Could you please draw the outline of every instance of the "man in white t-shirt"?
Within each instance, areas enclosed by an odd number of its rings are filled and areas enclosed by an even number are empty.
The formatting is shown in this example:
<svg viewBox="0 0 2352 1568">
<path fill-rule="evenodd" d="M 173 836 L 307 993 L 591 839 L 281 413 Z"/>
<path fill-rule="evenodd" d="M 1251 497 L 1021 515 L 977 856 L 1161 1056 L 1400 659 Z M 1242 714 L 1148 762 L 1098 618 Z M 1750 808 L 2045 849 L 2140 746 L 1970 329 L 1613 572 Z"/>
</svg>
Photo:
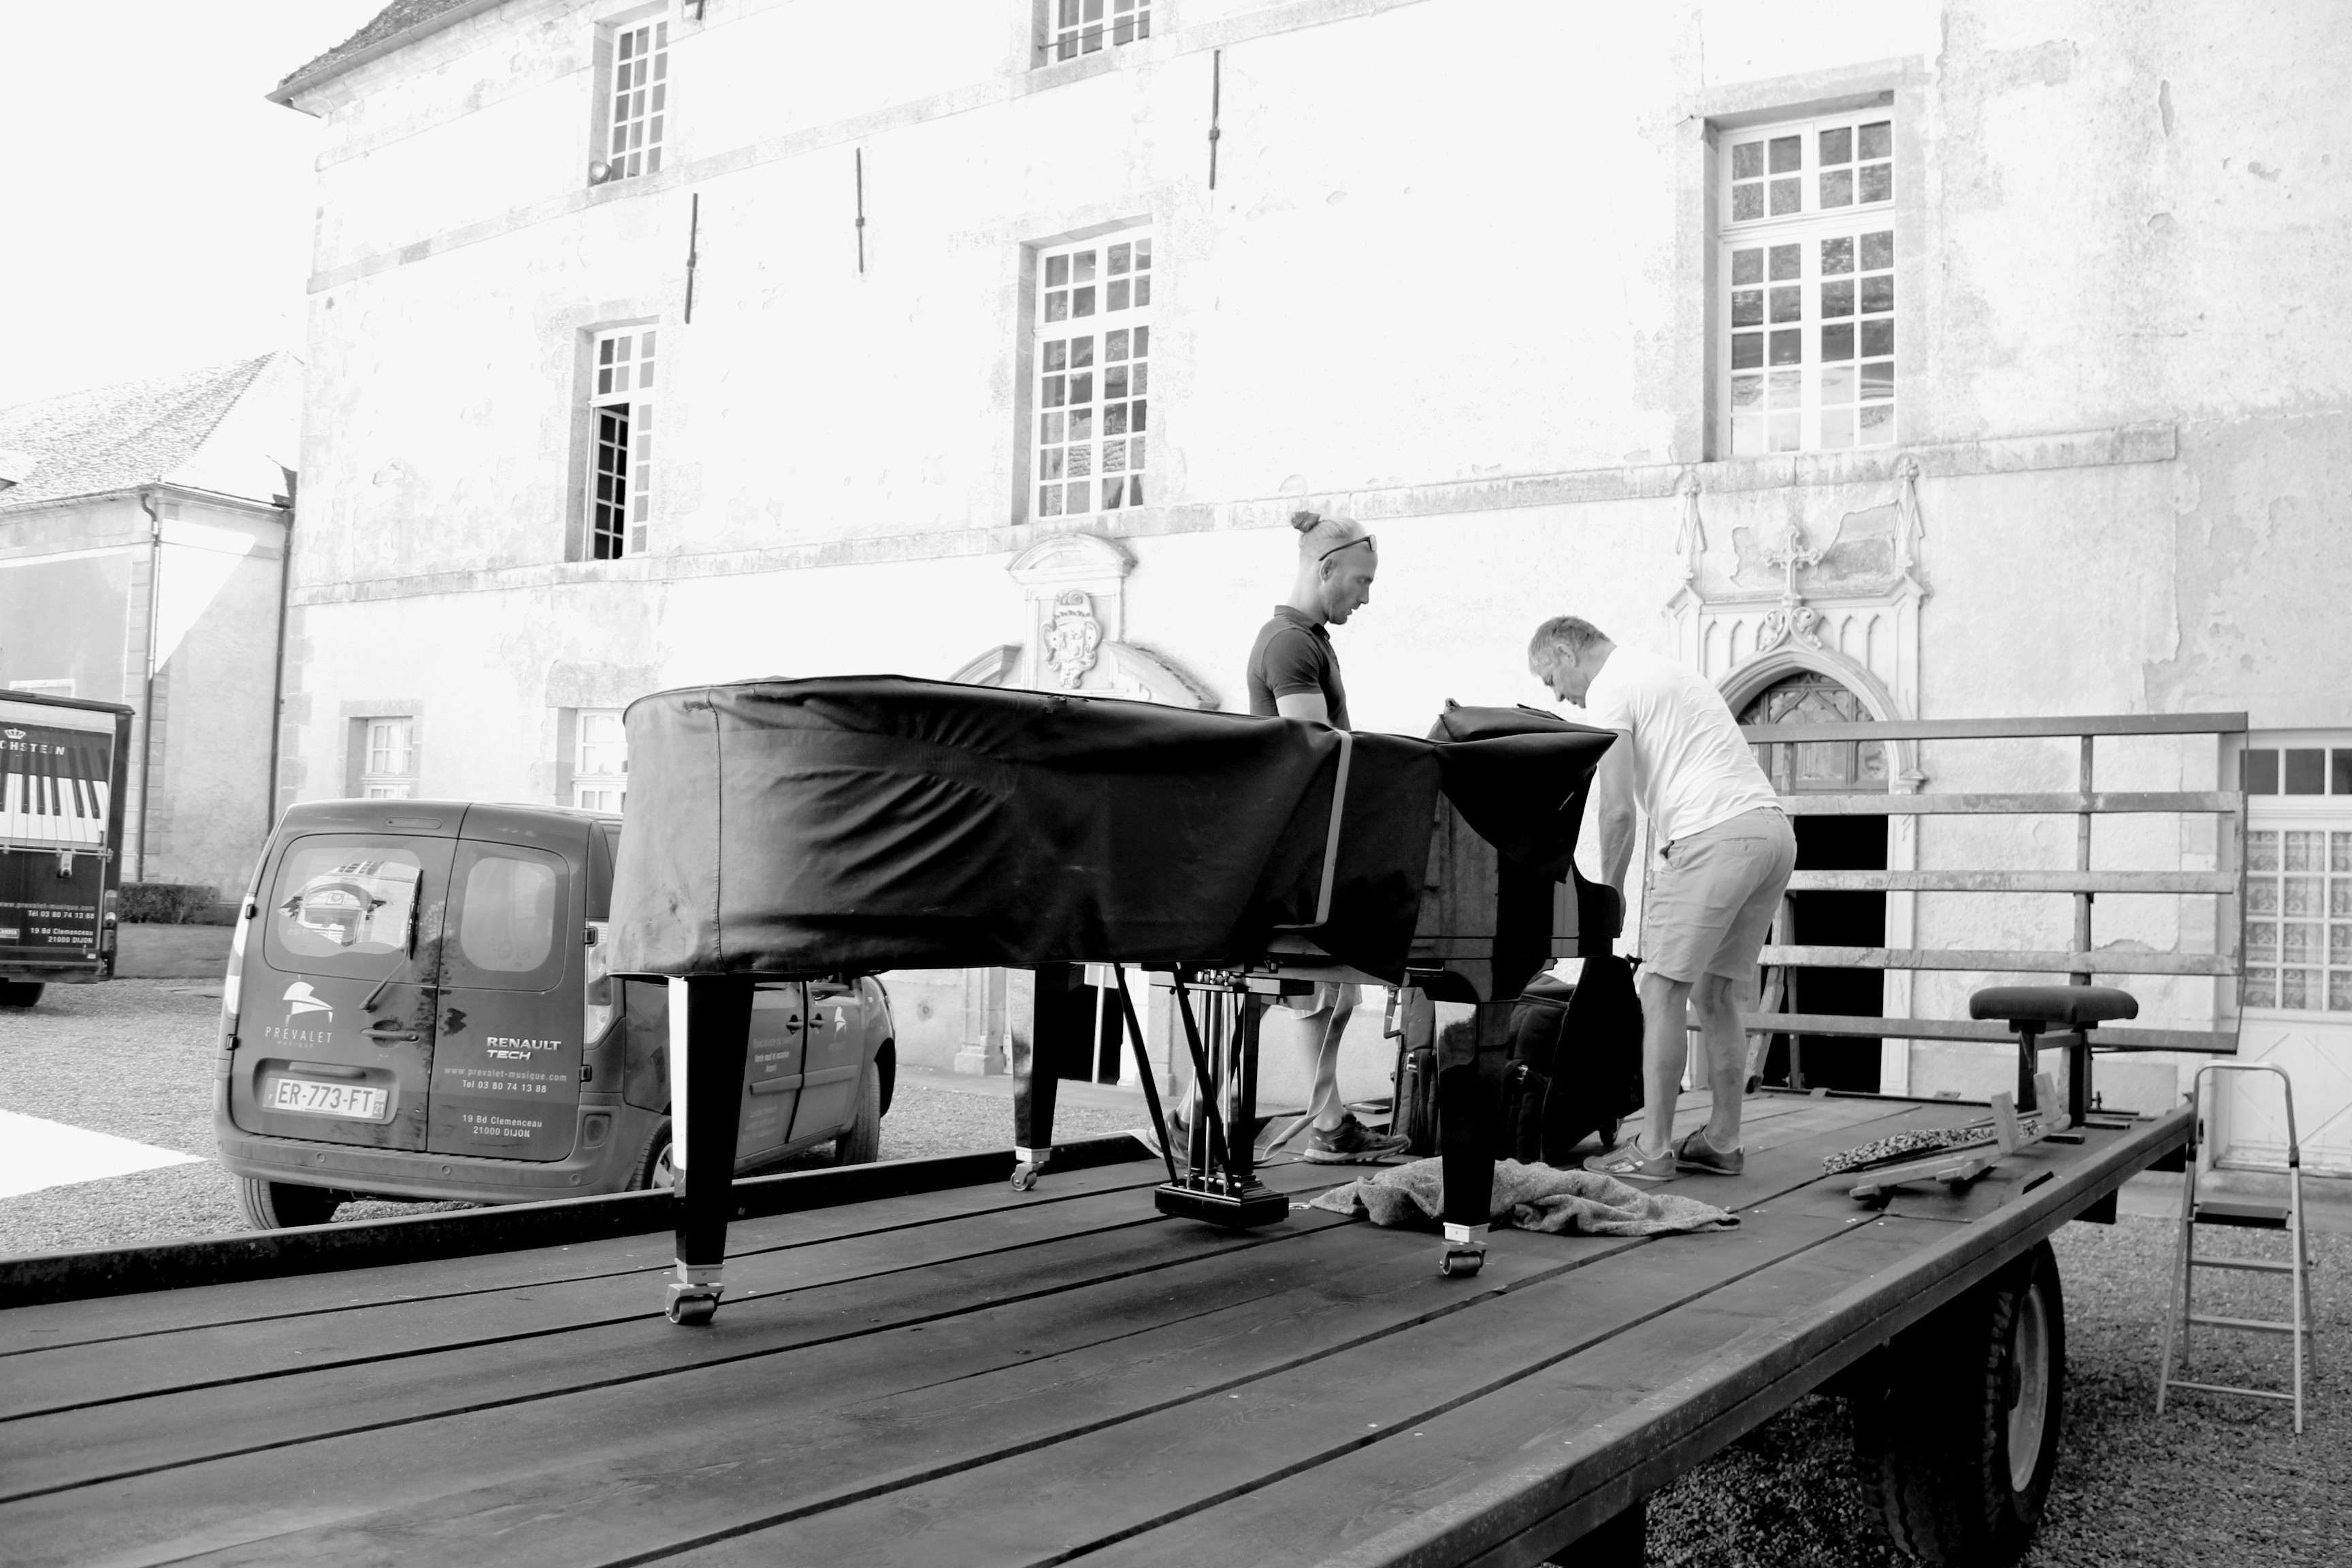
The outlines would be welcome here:
<svg viewBox="0 0 2352 1568">
<path fill-rule="evenodd" d="M 1619 1148 L 1587 1161 L 1587 1168 L 1625 1179 L 1663 1181 L 1679 1170 L 1736 1174 L 1743 1166 L 1738 1132 L 1747 1060 L 1738 1005 L 1794 866 L 1795 842 L 1789 820 L 1721 695 L 1695 670 L 1675 660 L 1617 646 L 1587 621 L 1564 616 L 1543 623 L 1529 644 L 1529 668 L 1559 700 L 1584 707 L 1586 721 L 1625 736 L 1604 755 L 1591 796 L 1604 879 L 1622 895 L 1633 849 L 1636 798 L 1650 819 L 1660 854 L 1645 877 L 1639 989 L 1643 1007 L 1646 1100 L 1641 1132 Z M 1687 1049 L 1686 1006 L 1698 1012 L 1713 1103 L 1707 1126 L 1675 1143 L 1671 1126 Z"/>
</svg>

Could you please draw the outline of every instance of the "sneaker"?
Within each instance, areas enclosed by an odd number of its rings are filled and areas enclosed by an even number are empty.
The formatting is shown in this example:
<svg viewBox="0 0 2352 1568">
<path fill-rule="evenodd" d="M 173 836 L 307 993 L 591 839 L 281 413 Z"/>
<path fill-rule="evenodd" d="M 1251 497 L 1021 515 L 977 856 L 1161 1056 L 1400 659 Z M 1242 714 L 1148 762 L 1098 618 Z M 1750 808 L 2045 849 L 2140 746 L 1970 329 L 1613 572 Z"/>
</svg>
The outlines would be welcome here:
<svg viewBox="0 0 2352 1568">
<path fill-rule="evenodd" d="M 1330 1130 L 1314 1129 L 1301 1157 L 1307 1162 L 1324 1163 L 1374 1163 L 1406 1152 L 1411 1141 L 1403 1136 L 1370 1131 L 1349 1112 L 1338 1127 Z"/>
<path fill-rule="evenodd" d="M 1690 1133 L 1674 1146 L 1674 1163 L 1677 1170 L 1731 1175 L 1740 1174 L 1744 1168 L 1744 1152 L 1738 1147 L 1727 1152 L 1717 1148 L 1702 1129 Z"/>
<path fill-rule="evenodd" d="M 1675 1173 L 1675 1155 L 1671 1152 L 1653 1155 L 1643 1150 L 1637 1137 L 1606 1152 L 1588 1157 L 1582 1164 L 1586 1171 L 1611 1176 L 1621 1180 L 1651 1182 L 1670 1180 Z"/>
</svg>

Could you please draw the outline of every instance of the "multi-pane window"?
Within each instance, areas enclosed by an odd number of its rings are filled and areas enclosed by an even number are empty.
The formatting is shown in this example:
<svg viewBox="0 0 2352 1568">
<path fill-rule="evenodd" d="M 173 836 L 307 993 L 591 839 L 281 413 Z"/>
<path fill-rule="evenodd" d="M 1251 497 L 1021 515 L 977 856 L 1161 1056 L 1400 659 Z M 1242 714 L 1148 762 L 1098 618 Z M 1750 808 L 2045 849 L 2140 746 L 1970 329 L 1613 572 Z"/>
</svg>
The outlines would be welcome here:
<svg viewBox="0 0 2352 1568">
<path fill-rule="evenodd" d="M 414 720 L 409 718 L 376 718 L 363 721 L 362 780 L 362 797 L 371 799 L 406 799 L 413 795 L 415 772 Z"/>
<path fill-rule="evenodd" d="M 626 742 L 621 710 L 582 710 L 577 712 L 572 768 L 572 805 L 586 810 L 617 813 L 623 809 L 626 788 Z"/>
<path fill-rule="evenodd" d="M 2242 789 L 2250 795 L 2352 795 L 2352 747 L 2252 748 L 2242 752 Z"/>
<path fill-rule="evenodd" d="M 1147 484 L 1153 242 L 1131 233 L 1047 251 L 1039 257 L 1034 391 L 1030 416 L 1034 422 L 1037 518 L 1080 515 L 1144 505 L 1152 489 Z"/>
<path fill-rule="evenodd" d="M 1891 120 L 1882 111 L 1724 133 L 1727 174 L 1723 182 L 1719 384 L 1732 456 L 1885 446 L 1895 441 L 1895 260 Z"/>
<path fill-rule="evenodd" d="M 1053 26 L 1052 58 L 1066 60 L 1101 50 L 1106 45 L 1119 46 L 1150 37 L 1150 0 L 1051 0 Z"/>
<path fill-rule="evenodd" d="M 657 173 L 661 166 L 667 82 L 667 21 L 659 21 L 617 29 L 614 34 L 606 142 L 603 155 L 610 169 L 607 179 L 614 180 Z"/>
<path fill-rule="evenodd" d="M 656 381 L 656 331 L 651 328 L 631 328 L 598 333 L 593 341 L 589 468 L 586 475 L 590 554 L 594 559 L 614 559 L 646 549 L 655 412 L 650 395 Z"/>
<path fill-rule="evenodd" d="M 2246 905 L 2242 1003 L 2245 1007 L 2352 1013 L 2352 819 L 2250 827 L 2246 840 Z"/>
</svg>

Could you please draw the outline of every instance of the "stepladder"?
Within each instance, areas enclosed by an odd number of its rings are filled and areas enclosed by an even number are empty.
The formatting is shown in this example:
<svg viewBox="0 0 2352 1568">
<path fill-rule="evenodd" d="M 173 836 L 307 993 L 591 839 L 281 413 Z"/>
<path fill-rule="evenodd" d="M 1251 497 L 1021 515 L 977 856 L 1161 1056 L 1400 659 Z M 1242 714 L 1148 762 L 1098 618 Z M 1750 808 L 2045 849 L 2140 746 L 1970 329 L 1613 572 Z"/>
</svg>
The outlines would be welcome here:
<svg viewBox="0 0 2352 1568">
<path fill-rule="evenodd" d="M 2291 1404 L 2295 1433 L 2305 1430 L 2305 1382 L 2314 1368 L 2316 1345 L 2309 1284 L 2311 1262 L 2302 1201 L 2300 1150 L 2295 1126 L 2291 1079 L 2283 1068 L 2273 1063 L 2214 1062 L 2199 1068 L 2191 1089 L 2195 1115 L 2187 1158 L 2159 1373 L 2157 1410 L 2162 1414 L 2171 1390 L 2185 1389 Z M 2286 1128 L 2284 1163 L 2280 1165 L 2230 1157 L 2207 1132 L 2215 1088 L 2228 1073 L 2277 1077 Z M 2287 1390 L 2199 1381 L 2174 1375 L 2175 1364 L 2189 1367 L 2196 1329 L 2284 1335 L 2289 1339 L 2292 1383 Z M 2200 1270 L 2235 1271 L 2286 1279 L 2288 1315 L 2284 1320 L 2241 1317 L 2197 1310 L 2196 1288 Z M 2200 1252 L 2199 1233 L 2216 1227 L 2282 1232 L 2288 1244 L 2284 1258 Z M 2219 1172 L 2240 1172 L 2283 1179 L 2283 1191 L 2254 1193 L 2223 1189 L 2211 1179 Z"/>
</svg>

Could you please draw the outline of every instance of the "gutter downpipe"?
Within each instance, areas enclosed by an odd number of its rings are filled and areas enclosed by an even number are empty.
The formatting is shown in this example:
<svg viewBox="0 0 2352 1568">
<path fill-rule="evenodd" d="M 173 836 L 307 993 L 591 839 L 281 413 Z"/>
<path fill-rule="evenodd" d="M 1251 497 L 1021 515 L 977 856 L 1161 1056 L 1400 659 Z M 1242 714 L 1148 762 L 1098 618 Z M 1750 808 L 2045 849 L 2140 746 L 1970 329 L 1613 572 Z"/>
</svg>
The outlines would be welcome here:
<svg viewBox="0 0 2352 1568">
<path fill-rule="evenodd" d="M 287 505 L 284 510 L 285 536 L 281 545 L 280 574 L 273 685 L 272 720 L 265 803 L 264 846 L 277 825 L 283 731 L 284 679 L 290 584 L 290 558 L 299 490 L 296 471 L 280 467 L 287 482 Z"/>
<path fill-rule="evenodd" d="M 157 663 L 155 656 L 160 626 L 161 516 L 152 489 L 141 489 L 138 500 L 151 522 L 151 553 L 145 644 L 143 693 L 141 711 L 140 816 L 135 843 L 135 880 L 143 882 L 152 793 L 152 716 Z"/>
</svg>

